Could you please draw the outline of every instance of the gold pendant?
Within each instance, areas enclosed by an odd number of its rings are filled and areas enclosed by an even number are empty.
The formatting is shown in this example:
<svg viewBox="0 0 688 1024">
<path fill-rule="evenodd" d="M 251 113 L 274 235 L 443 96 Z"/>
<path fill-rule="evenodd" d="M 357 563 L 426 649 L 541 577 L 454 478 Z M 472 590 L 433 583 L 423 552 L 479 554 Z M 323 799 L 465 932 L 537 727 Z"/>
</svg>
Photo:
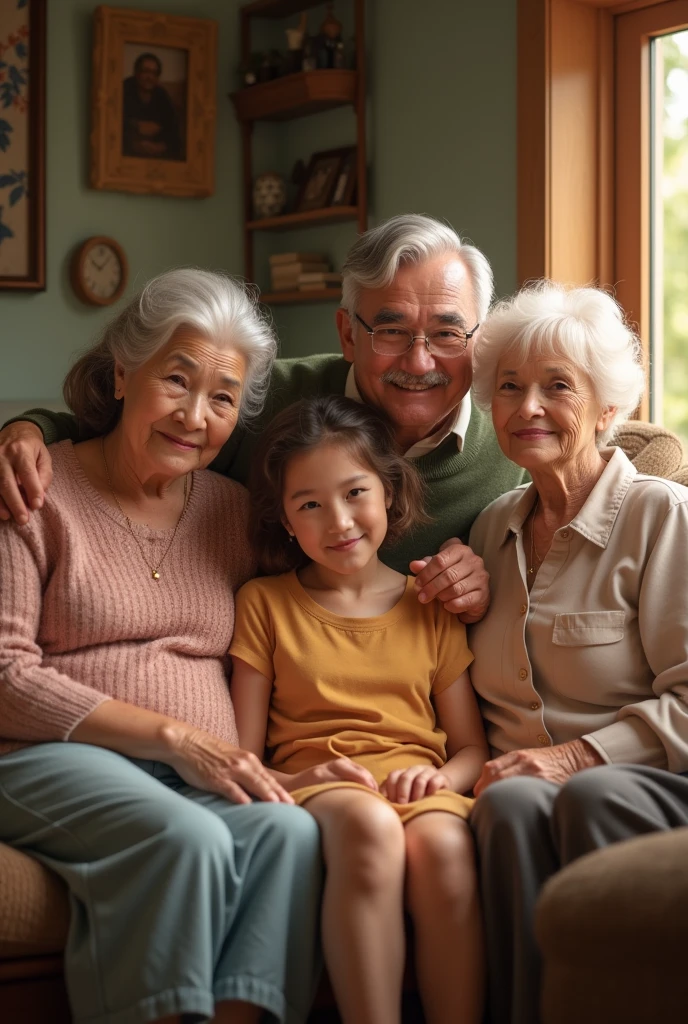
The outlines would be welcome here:
<svg viewBox="0 0 688 1024">
<path fill-rule="evenodd" d="M 155 581 L 160 579 L 160 575 L 158 571 L 156 569 L 152 569 L 152 577 Z"/>
<path fill-rule="evenodd" d="M 528 574 L 530 575 L 534 575 L 534 566 L 531 566 L 528 570 Z"/>
</svg>

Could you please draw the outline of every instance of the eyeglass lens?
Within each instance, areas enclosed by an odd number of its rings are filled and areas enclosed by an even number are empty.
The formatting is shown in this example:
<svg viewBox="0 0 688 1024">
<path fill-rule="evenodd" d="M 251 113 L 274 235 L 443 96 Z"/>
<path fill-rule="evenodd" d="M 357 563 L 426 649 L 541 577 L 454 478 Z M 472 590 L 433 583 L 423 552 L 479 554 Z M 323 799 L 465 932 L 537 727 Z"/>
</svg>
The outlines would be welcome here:
<svg viewBox="0 0 688 1024">
<path fill-rule="evenodd" d="M 386 355 L 400 355 L 406 352 L 414 342 L 414 335 L 411 331 L 403 328 L 382 326 L 375 328 L 372 332 L 372 341 L 373 349 L 377 354 Z M 458 331 L 451 329 L 444 328 L 432 332 L 427 335 L 430 352 L 439 355 L 454 357 L 461 355 L 467 347 L 467 340 L 465 335 Z"/>
</svg>

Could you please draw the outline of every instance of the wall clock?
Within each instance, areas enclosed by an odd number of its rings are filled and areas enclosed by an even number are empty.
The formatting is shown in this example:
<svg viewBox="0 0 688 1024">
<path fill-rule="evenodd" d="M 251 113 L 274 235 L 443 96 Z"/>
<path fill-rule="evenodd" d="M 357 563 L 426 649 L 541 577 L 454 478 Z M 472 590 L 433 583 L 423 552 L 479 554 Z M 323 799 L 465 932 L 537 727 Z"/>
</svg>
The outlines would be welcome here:
<svg viewBox="0 0 688 1024">
<path fill-rule="evenodd" d="M 121 246 L 114 239 L 103 236 L 95 236 L 85 240 L 78 248 L 73 257 L 71 268 L 71 282 L 75 293 L 80 300 L 91 305 L 105 306 L 116 302 L 121 296 L 127 284 L 128 268 L 125 254 Z"/>
</svg>

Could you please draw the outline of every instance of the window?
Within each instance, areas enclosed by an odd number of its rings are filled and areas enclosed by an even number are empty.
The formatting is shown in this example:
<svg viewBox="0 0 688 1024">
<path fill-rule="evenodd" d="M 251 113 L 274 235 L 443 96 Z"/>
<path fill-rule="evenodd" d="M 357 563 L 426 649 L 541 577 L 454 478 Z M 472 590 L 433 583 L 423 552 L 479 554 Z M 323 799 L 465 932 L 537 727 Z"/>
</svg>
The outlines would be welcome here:
<svg viewBox="0 0 688 1024">
<path fill-rule="evenodd" d="M 650 109 L 651 113 L 650 182 L 651 193 L 650 202 L 650 412 L 651 418 L 679 434 L 688 451 L 688 30 L 657 36 L 651 43 L 650 62 Z"/>
<path fill-rule="evenodd" d="M 519 280 L 547 276 L 581 285 L 592 282 L 611 288 L 630 319 L 637 324 L 650 372 L 648 392 L 639 411 L 640 417 L 662 423 L 681 435 L 688 452 L 688 0 L 518 0 L 518 256 Z"/>
</svg>

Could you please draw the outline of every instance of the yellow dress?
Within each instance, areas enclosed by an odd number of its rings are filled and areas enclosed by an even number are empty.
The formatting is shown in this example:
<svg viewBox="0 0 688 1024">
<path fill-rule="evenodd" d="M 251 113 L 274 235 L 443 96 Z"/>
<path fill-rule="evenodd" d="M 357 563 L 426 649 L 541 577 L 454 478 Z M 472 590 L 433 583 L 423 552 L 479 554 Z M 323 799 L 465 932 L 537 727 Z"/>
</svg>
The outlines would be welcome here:
<svg viewBox="0 0 688 1024">
<path fill-rule="evenodd" d="M 392 771 L 420 764 L 440 767 L 446 762 L 446 735 L 437 724 L 431 698 L 452 684 L 472 661 L 463 624 L 435 601 L 423 606 L 417 599 L 412 576 L 399 602 L 385 614 L 370 618 L 349 618 L 332 613 L 313 600 L 300 583 L 295 572 L 251 580 L 237 593 L 235 630 L 230 652 L 273 681 L 266 746 L 271 767 L 290 775 L 340 757 L 348 757 L 367 768 L 380 785 Z M 405 822 L 421 812 L 443 810 L 467 818 L 474 800 L 446 790 L 410 804 L 392 804 Z M 351 781 L 308 786 L 291 793 L 299 804 L 327 789 L 341 787 L 371 790 Z"/>
</svg>

